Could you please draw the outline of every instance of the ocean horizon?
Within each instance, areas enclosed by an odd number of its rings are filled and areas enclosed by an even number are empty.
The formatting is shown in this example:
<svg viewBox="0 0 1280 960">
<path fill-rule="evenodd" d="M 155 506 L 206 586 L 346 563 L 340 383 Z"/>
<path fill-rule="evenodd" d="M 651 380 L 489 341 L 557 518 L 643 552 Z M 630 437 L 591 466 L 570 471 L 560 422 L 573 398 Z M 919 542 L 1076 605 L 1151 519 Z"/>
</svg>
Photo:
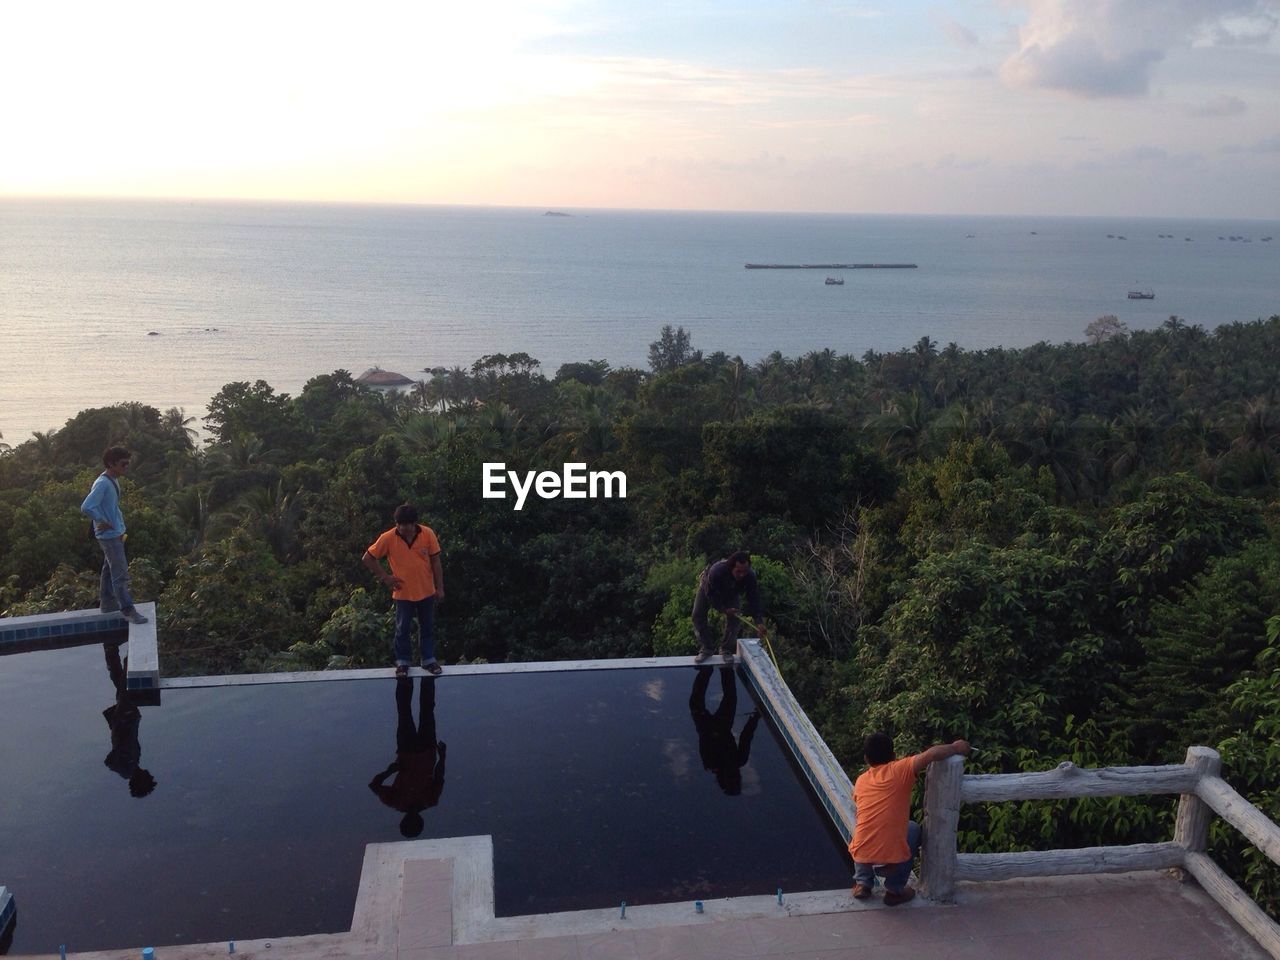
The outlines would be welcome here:
<svg viewBox="0 0 1280 960">
<path fill-rule="evenodd" d="M 792 357 L 823 348 L 857 356 L 908 348 L 922 337 L 972 350 L 1083 340 L 1088 322 L 1113 313 L 1133 329 L 1155 328 L 1173 314 L 1208 328 L 1280 314 L 1280 246 L 1278 221 L 1078 217 L 715 213 L 552 208 L 568 216 L 547 216 L 544 208 L 406 206 L 205 201 L 1 199 L 0 218 L 0 433 L 9 445 L 57 428 L 81 409 L 133 400 L 202 417 L 206 402 L 227 382 L 263 380 L 292 395 L 311 377 L 345 368 L 355 375 L 375 366 L 423 379 L 431 367 L 467 366 L 485 354 L 523 351 L 538 359 L 548 377 L 566 361 L 604 360 L 615 366 L 647 367 L 647 349 L 665 323 L 686 328 L 696 349 L 758 361 L 775 350 Z M 915 263 L 903 270 L 745 270 L 745 263 Z M 1130 289 L 1150 290 L 1154 300 L 1128 300 Z"/>
</svg>

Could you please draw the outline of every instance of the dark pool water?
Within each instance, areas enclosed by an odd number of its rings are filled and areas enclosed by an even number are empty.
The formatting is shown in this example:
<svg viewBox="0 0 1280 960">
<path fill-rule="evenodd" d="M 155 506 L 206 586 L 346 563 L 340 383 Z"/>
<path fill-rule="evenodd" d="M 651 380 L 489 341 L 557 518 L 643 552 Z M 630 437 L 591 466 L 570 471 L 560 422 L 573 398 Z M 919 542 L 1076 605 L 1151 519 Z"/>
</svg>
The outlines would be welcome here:
<svg viewBox="0 0 1280 960">
<path fill-rule="evenodd" d="M 707 716 L 690 710 L 698 671 L 688 668 L 441 678 L 426 690 L 387 679 L 165 690 L 160 705 L 135 709 L 116 697 L 108 648 L 98 645 L 0 656 L 0 883 L 15 892 L 19 911 L 9 953 L 74 951 L 342 931 L 349 928 L 365 844 L 406 839 L 491 834 L 494 838 L 497 912 L 500 916 L 751 894 L 838 888 L 848 883 L 850 866 L 840 841 L 767 719 L 758 722 L 744 764 L 741 741 L 756 704 L 746 678 L 737 678 L 735 709 L 718 712 L 725 677 L 717 670 L 706 683 Z"/>
</svg>

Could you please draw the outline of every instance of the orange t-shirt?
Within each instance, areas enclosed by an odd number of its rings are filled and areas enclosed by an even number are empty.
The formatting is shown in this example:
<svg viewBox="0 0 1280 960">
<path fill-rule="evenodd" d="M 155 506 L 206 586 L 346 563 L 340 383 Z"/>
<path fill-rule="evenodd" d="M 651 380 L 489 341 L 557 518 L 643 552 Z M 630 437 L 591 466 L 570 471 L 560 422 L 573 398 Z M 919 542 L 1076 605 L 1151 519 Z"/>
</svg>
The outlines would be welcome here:
<svg viewBox="0 0 1280 960">
<path fill-rule="evenodd" d="M 853 788 L 853 798 L 856 809 L 855 833 L 848 850 L 854 860 L 861 863 L 880 864 L 902 863 L 912 857 L 906 837 L 912 791 L 917 777 L 913 756 L 873 766 L 858 777 Z"/>
<path fill-rule="evenodd" d="M 392 574 L 402 580 L 402 586 L 391 594 L 393 599 L 411 601 L 422 600 L 435 595 L 435 585 L 430 558 L 439 554 L 441 549 L 435 534 L 429 527 L 418 523 L 418 531 L 411 547 L 399 534 L 395 526 L 380 535 L 366 551 L 377 559 L 388 559 Z"/>
</svg>

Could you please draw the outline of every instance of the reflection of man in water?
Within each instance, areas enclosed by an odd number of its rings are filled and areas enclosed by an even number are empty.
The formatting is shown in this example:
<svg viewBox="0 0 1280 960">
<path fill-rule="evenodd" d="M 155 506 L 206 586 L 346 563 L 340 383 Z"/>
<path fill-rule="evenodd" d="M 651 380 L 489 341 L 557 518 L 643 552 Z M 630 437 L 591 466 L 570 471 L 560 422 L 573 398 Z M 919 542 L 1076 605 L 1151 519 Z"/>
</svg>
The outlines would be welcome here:
<svg viewBox="0 0 1280 960">
<path fill-rule="evenodd" d="M 759 710 L 753 710 L 742 731 L 739 739 L 735 740 L 732 729 L 734 723 L 737 703 L 736 680 L 733 667 L 720 667 L 722 701 L 713 714 L 706 709 L 706 694 L 713 671 L 710 667 L 699 667 L 689 702 L 690 709 L 699 738 L 699 751 L 705 769 L 713 771 L 718 784 L 727 795 L 736 796 L 741 793 L 741 768 L 748 763 L 751 741 L 760 718 Z"/>
<path fill-rule="evenodd" d="M 135 798 L 145 797 L 153 791 L 156 785 L 154 777 L 140 766 L 141 749 L 139 740 L 140 710 L 133 701 L 127 688 L 125 665 L 121 661 L 118 644 L 104 644 L 104 655 L 109 675 L 116 690 L 116 702 L 102 711 L 111 731 L 111 751 L 103 761 L 107 767 L 128 781 L 130 793 Z"/>
<path fill-rule="evenodd" d="M 395 761 L 370 781 L 369 786 L 384 804 L 404 813 L 400 826 L 401 835 L 410 839 L 418 837 L 423 831 L 424 821 L 421 812 L 438 804 L 444 786 L 446 743 L 436 741 L 435 708 L 435 678 L 425 677 L 421 680 L 419 719 L 415 725 L 412 712 L 413 680 L 402 677 L 396 680 L 397 728 L 397 752 Z M 397 775 L 389 786 L 385 782 L 392 774 Z"/>
</svg>

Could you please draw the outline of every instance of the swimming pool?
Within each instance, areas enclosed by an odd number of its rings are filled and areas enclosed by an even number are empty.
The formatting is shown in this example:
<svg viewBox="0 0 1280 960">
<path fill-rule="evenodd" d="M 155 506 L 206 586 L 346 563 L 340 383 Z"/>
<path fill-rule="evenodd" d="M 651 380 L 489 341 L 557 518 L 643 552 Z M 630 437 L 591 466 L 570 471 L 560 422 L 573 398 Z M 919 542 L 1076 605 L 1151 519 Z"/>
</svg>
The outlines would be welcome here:
<svg viewBox="0 0 1280 960">
<path fill-rule="evenodd" d="M 14 892 L 19 912 L 10 952 L 19 954 L 227 940 L 343 931 L 351 921 L 365 843 L 492 834 L 497 913 L 502 916 L 717 897 L 840 888 L 848 885 L 849 865 L 843 842 L 767 719 L 751 719 L 757 707 L 750 685 L 731 671 L 665 668 L 444 677 L 437 681 L 374 679 L 164 689 L 161 704 L 133 710 L 116 695 L 112 646 L 95 645 L 0 656 L 0 724 L 20 735 L 0 739 L 0 882 Z"/>
</svg>

